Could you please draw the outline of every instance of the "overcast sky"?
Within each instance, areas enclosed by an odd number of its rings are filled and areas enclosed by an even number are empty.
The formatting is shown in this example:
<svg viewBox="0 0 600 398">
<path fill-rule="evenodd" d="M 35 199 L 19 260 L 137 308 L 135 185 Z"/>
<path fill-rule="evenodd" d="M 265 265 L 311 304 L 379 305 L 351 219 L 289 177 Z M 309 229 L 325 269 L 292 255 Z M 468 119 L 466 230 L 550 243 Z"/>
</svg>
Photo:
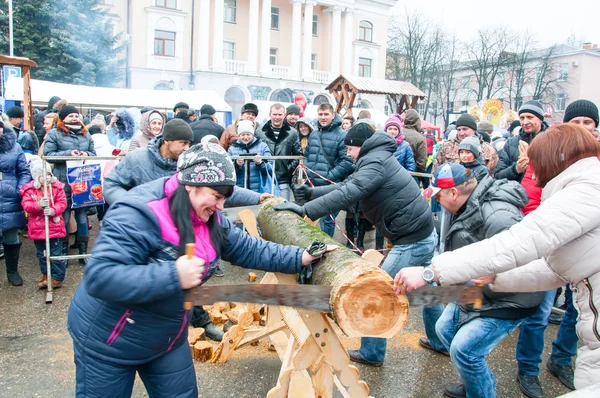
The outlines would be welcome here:
<svg viewBox="0 0 600 398">
<path fill-rule="evenodd" d="M 556 43 L 563 43 L 572 34 L 581 39 L 600 45 L 600 0 L 508 0 L 498 1 L 460 0 L 452 2 L 445 0 L 432 0 L 410 1 L 400 0 L 395 8 L 395 12 L 402 12 L 405 7 L 419 11 L 434 23 L 440 23 L 450 33 L 455 32 L 458 38 L 462 40 L 470 40 L 478 29 L 500 25 L 516 30 L 528 29 L 533 32 L 541 45 L 550 45 Z"/>
</svg>

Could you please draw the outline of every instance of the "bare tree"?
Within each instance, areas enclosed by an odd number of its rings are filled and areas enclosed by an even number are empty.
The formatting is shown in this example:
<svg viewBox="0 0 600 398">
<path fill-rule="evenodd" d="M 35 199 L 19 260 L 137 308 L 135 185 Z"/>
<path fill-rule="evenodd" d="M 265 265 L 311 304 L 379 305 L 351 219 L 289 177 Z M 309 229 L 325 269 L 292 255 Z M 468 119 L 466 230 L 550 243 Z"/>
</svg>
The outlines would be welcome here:
<svg viewBox="0 0 600 398">
<path fill-rule="evenodd" d="M 431 95 L 435 84 L 434 80 L 442 60 L 441 56 L 445 35 L 442 29 L 424 18 L 420 13 L 405 11 L 403 18 L 393 18 L 390 22 L 388 33 L 388 44 L 387 75 L 388 79 L 407 80 L 427 94 L 426 109 L 428 108 Z"/>
<path fill-rule="evenodd" d="M 567 77 L 560 68 L 560 64 L 554 59 L 557 53 L 558 45 L 553 45 L 544 51 L 544 54 L 539 58 L 535 67 L 535 77 L 533 87 L 533 98 L 543 101 L 546 98 L 554 98 L 557 91 L 562 88 L 562 82 L 566 81 Z"/>
<path fill-rule="evenodd" d="M 460 49 L 456 36 L 452 36 L 454 37 L 447 39 L 443 47 L 447 50 L 442 55 L 442 62 L 437 72 L 438 89 L 437 93 L 439 101 L 443 110 L 444 125 L 447 126 L 449 122 L 448 117 L 448 113 L 453 110 L 453 105 L 458 93 L 455 82 L 456 80 L 456 73 L 460 65 L 459 59 L 461 58 Z"/>
<path fill-rule="evenodd" d="M 505 28 L 496 28 L 492 29 L 479 29 L 476 40 L 472 43 L 468 43 L 465 48 L 470 60 L 470 68 L 474 73 L 477 85 L 476 89 L 471 90 L 476 97 L 477 101 L 492 98 L 500 90 L 494 83 L 500 71 L 505 68 L 510 59 L 507 55 L 507 49 L 514 39 L 514 36 Z"/>
<path fill-rule="evenodd" d="M 508 64 L 507 69 L 510 75 L 507 80 L 508 86 L 508 94 L 509 106 L 511 109 L 520 105 L 519 103 L 523 97 L 523 91 L 525 87 L 530 81 L 531 73 L 528 64 L 534 55 L 533 48 L 536 43 L 533 37 L 529 32 L 525 32 L 523 35 L 519 35 L 513 42 L 513 51 L 509 53 L 511 55 L 507 60 Z"/>
</svg>

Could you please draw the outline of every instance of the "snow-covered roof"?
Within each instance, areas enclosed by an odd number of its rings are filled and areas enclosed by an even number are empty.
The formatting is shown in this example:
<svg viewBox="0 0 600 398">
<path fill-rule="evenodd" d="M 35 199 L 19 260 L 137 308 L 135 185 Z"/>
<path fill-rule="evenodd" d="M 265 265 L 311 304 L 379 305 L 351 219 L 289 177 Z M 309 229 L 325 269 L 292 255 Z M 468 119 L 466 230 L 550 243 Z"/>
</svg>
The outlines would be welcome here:
<svg viewBox="0 0 600 398">
<path fill-rule="evenodd" d="M 124 107 L 137 107 L 141 108 L 148 105 L 160 110 L 171 110 L 176 103 L 185 102 L 189 104 L 190 108 L 199 109 L 205 104 L 211 104 L 218 112 L 230 112 L 231 108 L 217 92 L 210 90 L 151 90 L 95 87 L 67 84 L 31 79 L 31 99 L 35 106 L 45 106 L 53 95 L 67 100 L 70 104 L 84 109 L 89 108 L 111 110 Z M 23 101 L 23 78 L 10 77 L 5 84 L 5 99 Z"/>
</svg>

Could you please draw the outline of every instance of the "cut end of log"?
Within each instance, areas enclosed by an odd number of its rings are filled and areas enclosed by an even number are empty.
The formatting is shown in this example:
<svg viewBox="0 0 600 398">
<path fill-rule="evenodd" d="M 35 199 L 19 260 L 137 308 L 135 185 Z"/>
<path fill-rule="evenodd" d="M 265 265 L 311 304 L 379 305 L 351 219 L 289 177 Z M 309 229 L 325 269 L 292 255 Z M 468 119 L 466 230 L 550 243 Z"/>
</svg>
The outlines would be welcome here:
<svg viewBox="0 0 600 398">
<path fill-rule="evenodd" d="M 409 306 L 406 297 L 396 295 L 392 289 L 393 280 L 389 277 L 388 284 L 382 282 L 381 273 L 375 271 L 372 275 L 364 274 L 356 280 L 341 286 L 338 292 L 338 301 L 333 309 L 337 322 L 348 337 L 371 336 L 391 338 L 398 334 L 408 320 Z"/>
<path fill-rule="evenodd" d="M 257 278 L 257 275 L 253 272 L 251 272 L 247 275 L 249 275 L 249 282 L 255 282 Z"/>
<path fill-rule="evenodd" d="M 202 340 L 206 340 L 205 334 L 205 330 L 202 328 L 189 328 L 188 331 L 188 343 L 192 346 L 197 342 Z"/>
</svg>

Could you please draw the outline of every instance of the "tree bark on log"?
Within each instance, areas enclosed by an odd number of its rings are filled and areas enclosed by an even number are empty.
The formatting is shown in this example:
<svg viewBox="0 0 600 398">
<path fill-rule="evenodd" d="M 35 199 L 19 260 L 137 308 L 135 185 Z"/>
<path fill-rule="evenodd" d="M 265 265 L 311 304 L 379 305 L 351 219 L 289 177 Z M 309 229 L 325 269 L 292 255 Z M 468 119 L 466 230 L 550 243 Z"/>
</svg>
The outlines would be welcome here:
<svg viewBox="0 0 600 398">
<path fill-rule="evenodd" d="M 372 336 L 390 338 L 398 334 L 408 319 L 408 302 L 405 296 L 397 296 L 393 290 L 393 279 L 384 271 L 374 266 L 317 228 L 310 225 L 294 213 L 287 211 L 274 211 L 273 205 L 283 202 L 282 198 L 274 198 L 265 202 L 258 215 L 258 222 L 264 238 L 280 244 L 307 247 L 314 239 L 339 246 L 337 250 L 329 253 L 313 268 L 313 284 L 331 286 L 330 308 L 336 322 L 347 336 L 352 337 Z"/>
</svg>

